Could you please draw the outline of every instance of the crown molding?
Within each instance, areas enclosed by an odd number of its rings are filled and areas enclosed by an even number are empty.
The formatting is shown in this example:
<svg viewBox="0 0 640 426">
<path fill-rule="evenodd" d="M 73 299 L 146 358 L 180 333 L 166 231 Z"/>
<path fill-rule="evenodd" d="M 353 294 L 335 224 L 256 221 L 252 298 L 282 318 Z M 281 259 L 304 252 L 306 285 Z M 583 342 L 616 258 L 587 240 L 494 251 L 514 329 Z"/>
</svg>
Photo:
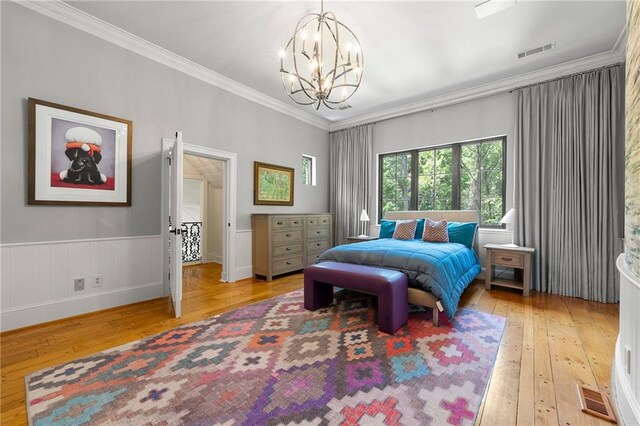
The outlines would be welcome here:
<svg viewBox="0 0 640 426">
<path fill-rule="evenodd" d="M 445 107 L 501 93 L 507 92 L 516 88 L 575 73 L 613 64 L 624 61 L 624 38 L 624 29 L 616 43 L 615 48 L 607 52 L 594 55 L 511 77 L 506 78 L 489 83 L 408 104 L 390 108 L 349 119 L 331 122 L 330 131 L 335 131 L 359 125 L 386 120 L 422 111 Z"/>
<path fill-rule="evenodd" d="M 222 75 L 133 34 L 74 7 L 60 0 L 13 0 L 17 4 L 85 32 L 191 76 L 209 84 L 266 107 L 325 130 L 329 129 L 329 121 L 299 109 Z"/>
<path fill-rule="evenodd" d="M 626 23 L 625 23 L 613 47 L 613 50 L 621 53 L 621 54 L 624 58 L 626 51 L 627 31 L 627 27 Z"/>
</svg>

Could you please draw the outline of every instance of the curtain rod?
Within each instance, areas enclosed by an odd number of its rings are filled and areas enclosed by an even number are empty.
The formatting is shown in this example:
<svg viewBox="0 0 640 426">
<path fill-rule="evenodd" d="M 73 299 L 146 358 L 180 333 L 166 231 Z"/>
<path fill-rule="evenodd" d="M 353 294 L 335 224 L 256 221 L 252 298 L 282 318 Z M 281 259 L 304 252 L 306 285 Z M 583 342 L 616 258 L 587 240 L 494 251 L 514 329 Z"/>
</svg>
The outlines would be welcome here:
<svg viewBox="0 0 640 426">
<path fill-rule="evenodd" d="M 509 91 L 510 94 L 514 91 L 539 85 L 551 82 L 560 80 L 566 78 L 577 76 L 593 72 L 611 68 L 618 67 L 623 63 L 619 62 L 617 63 L 608 65 L 583 71 L 570 74 L 546 80 L 539 82 L 517 87 L 510 90 Z"/>
</svg>

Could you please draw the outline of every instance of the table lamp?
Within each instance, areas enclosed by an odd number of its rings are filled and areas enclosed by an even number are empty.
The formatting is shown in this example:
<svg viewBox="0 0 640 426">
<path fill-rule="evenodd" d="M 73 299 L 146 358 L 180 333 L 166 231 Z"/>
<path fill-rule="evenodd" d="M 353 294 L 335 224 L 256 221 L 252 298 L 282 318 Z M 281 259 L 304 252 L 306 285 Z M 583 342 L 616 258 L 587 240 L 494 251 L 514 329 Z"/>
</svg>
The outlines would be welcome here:
<svg viewBox="0 0 640 426">
<path fill-rule="evenodd" d="M 514 208 L 511 208 L 503 217 L 500 222 L 502 224 L 507 224 L 506 229 L 511 232 L 511 244 L 503 244 L 503 246 L 508 247 L 518 247 L 518 245 L 514 244 L 514 240 L 513 225 L 516 220 L 516 212 Z"/>
<path fill-rule="evenodd" d="M 363 234 L 359 235 L 359 237 L 364 238 L 368 236 L 366 233 L 366 225 L 370 220 L 366 210 L 364 209 L 363 209 L 360 216 L 360 221 L 363 222 Z"/>
</svg>

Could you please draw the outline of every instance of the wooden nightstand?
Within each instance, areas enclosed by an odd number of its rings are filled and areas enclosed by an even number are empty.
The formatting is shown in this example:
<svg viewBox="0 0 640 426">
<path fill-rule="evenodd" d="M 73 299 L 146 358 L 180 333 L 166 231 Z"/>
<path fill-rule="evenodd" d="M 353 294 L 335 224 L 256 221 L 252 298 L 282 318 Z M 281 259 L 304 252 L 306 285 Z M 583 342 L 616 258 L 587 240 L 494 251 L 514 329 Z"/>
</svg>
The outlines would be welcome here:
<svg viewBox="0 0 640 426">
<path fill-rule="evenodd" d="M 379 238 L 377 237 L 367 236 L 363 237 L 359 236 L 350 236 L 348 237 L 347 238 L 347 244 L 355 243 L 359 242 L 376 240 Z"/>
<path fill-rule="evenodd" d="M 522 290 L 523 296 L 528 297 L 531 283 L 533 268 L 533 258 L 535 249 L 527 247 L 509 247 L 497 244 L 487 244 L 483 247 L 486 249 L 486 277 L 485 288 L 490 290 L 492 285 L 517 289 Z M 494 268 L 495 266 L 506 268 L 513 268 L 514 279 L 509 279 L 496 277 Z"/>
</svg>

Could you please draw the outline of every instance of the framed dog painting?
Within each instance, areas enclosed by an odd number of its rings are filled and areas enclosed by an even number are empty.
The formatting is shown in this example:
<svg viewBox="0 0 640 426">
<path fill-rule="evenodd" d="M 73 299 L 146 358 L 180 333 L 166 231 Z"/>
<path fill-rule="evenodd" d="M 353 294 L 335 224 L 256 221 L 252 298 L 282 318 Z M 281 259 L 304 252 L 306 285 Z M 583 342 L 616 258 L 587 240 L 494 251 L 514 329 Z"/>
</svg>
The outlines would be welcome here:
<svg viewBox="0 0 640 426">
<path fill-rule="evenodd" d="M 30 98 L 28 102 L 29 120 L 29 173 L 28 204 L 131 206 L 131 173 L 132 121 Z"/>
</svg>

